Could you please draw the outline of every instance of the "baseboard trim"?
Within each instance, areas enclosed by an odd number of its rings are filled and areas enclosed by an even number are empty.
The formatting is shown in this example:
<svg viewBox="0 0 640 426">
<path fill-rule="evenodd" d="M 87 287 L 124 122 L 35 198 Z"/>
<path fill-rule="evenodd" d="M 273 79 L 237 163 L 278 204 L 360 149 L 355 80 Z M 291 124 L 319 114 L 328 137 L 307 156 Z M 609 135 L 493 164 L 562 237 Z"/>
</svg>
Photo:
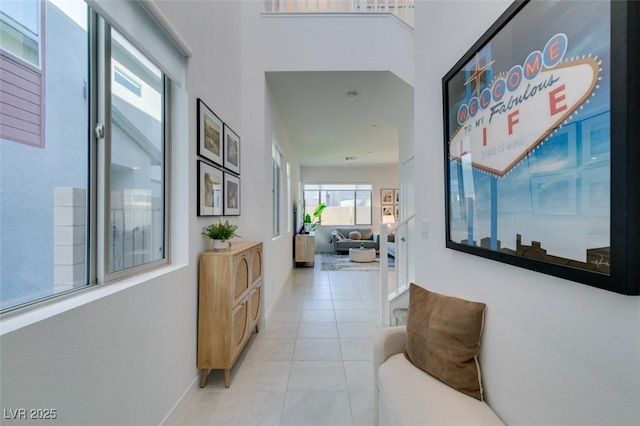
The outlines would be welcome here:
<svg viewBox="0 0 640 426">
<path fill-rule="evenodd" d="M 199 387 L 199 380 L 200 376 L 198 373 L 191 383 L 187 388 L 169 411 L 165 417 L 160 424 L 162 426 L 169 426 L 174 424 L 180 415 L 184 410 L 186 406 L 196 392 Z"/>
</svg>

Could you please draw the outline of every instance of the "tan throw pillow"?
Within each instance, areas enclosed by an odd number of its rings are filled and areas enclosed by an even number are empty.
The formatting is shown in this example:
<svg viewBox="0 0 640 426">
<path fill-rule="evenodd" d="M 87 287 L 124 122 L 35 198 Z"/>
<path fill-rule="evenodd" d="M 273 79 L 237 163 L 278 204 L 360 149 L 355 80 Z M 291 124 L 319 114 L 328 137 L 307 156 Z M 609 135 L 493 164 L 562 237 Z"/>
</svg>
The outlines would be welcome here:
<svg viewBox="0 0 640 426">
<path fill-rule="evenodd" d="M 411 283 L 407 327 L 406 356 L 414 365 L 430 374 L 456 390 L 482 401 L 483 395 L 480 367 L 478 361 L 479 345 L 483 328 L 485 304 L 443 295 L 429 291 Z"/>
<path fill-rule="evenodd" d="M 349 234 L 349 239 L 355 240 L 359 240 L 361 239 L 361 235 L 360 232 L 356 231 L 351 231 Z"/>
</svg>

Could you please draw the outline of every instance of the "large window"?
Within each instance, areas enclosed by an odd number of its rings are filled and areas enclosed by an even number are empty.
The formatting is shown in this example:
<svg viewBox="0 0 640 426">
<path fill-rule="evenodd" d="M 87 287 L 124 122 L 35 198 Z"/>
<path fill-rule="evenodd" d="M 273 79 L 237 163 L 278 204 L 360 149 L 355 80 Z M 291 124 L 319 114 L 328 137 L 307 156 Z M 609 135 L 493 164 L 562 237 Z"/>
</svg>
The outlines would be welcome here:
<svg viewBox="0 0 640 426">
<path fill-rule="evenodd" d="M 321 225 L 372 225 L 372 186 L 367 184 L 304 184 L 304 191 L 305 213 L 313 216 L 313 212 L 320 203 L 325 203 L 327 207 L 323 211 L 321 218 Z"/>
<path fill-rule="evenodd" d="M 162 72 L 120 34 L 111 29 L 111 86 L 110 109 L 111 124 L 110 157 L 109 228 L 107 237 L 109 249 L 107 271 L 111 273 L 159 260 L 164 258 L 164 158 L 165 154 L 164 109 L 164 80 Z"/>
<path fill-rule="evenodd" d="M 282 155 L 274 142 L 272 146 L 272 189 L 273 215 L 272 234 L 274 238 L 280 235 L 281 199 L 281 171 Z"/>
<path fill-rule="evenodd" d="M 24 24 L 20 32 L 38 42 L 43 51 L 37 56 L 27 56 L 28 49 L 7 48 L 2 30 L 2 69 L 13 66 L 8 60 L 28 61 L 35 66 L 39 57 L 46 58 L 45 105 L 48 119 L 45 129 L 46 145 L 27 144 L 2 134 L 0 144 L 0 312 L 92 285 L 105 283 L 167 263 L 168 208 L 167 189 L 168 142 L 165 130 L 168 124 L 169 80 L 155 61 L 141 53 L 128 38 L 113 28 L 81 0 L 50 1 L 0 2 L 2 25 L 6 25 L 7 15 Z M 31 117 L 24 107 L 23 122 L 12 121 L 18 130 L 29 133 Z M 47 35 L 46 44 L 32 34 L 41 22 Z M 19 102 L 29 106 L 28 98 Z"/>
</svg>

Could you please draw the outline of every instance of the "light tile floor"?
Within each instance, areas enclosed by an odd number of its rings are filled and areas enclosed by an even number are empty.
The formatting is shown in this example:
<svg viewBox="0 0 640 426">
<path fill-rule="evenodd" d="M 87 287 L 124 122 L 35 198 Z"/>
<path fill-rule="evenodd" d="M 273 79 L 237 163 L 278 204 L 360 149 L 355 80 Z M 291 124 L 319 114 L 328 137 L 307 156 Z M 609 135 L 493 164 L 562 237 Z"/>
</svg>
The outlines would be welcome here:
<svg viewBox="0 0 640 426">
<path fill-rule="evenodd" d="M 231 387 L 225 390 L 222 372 L 212 371 L 205 387 L 197 390 L 174 426 L 199 425 L 292 425 L 369 426 L 373 424 L 374 404 L 372 355 L 373 341 L 379 326 L 379 271 L 352 272 L 320 271 L 321 258 L 316 256 L 315 266 L 311 268 L 295 268 L 259 333 L 253 335 L 231 372 Z"/>
</svg>

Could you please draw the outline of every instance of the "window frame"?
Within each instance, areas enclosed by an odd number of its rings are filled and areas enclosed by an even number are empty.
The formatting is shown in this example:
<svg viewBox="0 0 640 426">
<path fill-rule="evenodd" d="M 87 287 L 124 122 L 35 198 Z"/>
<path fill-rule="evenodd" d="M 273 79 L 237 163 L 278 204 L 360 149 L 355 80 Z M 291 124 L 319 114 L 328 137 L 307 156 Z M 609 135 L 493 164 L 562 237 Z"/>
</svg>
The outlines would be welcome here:
<svg viewBox="0 0 640 426">
<path fill-rule="evenodd" d="M 97 16 L 98 22 L 97 39 L 98 43 L 96 47 L 98 94 L 92 97 L 96 100 L 96 119 L 89 128 L 95 129 L 101 122 L 104 126 L 104 138 L 98 139 L 96 132 L 92 132 L 93 146 L 99 147 L 96 153 L 97 166 L 96 171 L 97 196 L 90 204 L 95 203 L 97 214 L 97 242 L 96 246 L 90 245 L 91 249 L 96 249 L 96 271 L 95 279 L 98 284 L 110 283 L 164 266 L 170 263 L 170 202 L 169 198 L 170 190 L 170 152 L 171 142 L 170 113 L 171 97 L 170 90 L 171 82 L 165 72 L 161 70 L 163 91 L 162 96 L 162 109 L 163 123 L 162 132 L 163 154 L 163 186 L 162 190 L 163 202 L 163 258 L 112 272 L 112 259 L 109 253 L 110 247 L 109 243 L 111 198 L 106 195 L 110 193 L 109 184 L 112 180 L 110 175 L 112 138 L 112 109 L 111 100 L 113 95 L 112 84 L 115 78 L 111 74 L 112 46 L 111 25 L 103 18 L 92 11 Z M 146 59 L 153 63 L 154 61 L 145 55 Z M 125 34 L 120 35 L 129 41 Z"/>
<path fill-rule="evenodd" d="M 172 104 L 171 88 L 174 83 L 162 68 L 162 135 L 163 153 L 162 191 L 163 258 L 110 273 L 108 239 L 110 199 L 105 196 L 110 192 L 109 185 L 111 130 L 111 99 L 113 94 L 111 84 L 111 40 L 110 33 L 111 25 L 91 7 L 87 4 L 87 36 L 88 58 L 87 82 L 88 110 L 86 115 L 88 132 L 85 142 L 88 146 L 87 173 L 87 206 L 85 219 L 86 245 L 85 257 L 87 265 L 85 269 L 85 284 L 39 297 L 28 293 L 29 300 L 0 310 L 0 318 L 10 315 L 29 311 L 34 308 L 53 303 L 77 294 L 125 279 L 132 279 L 131 285 L 135 284 L 142 273 L 153 271 L 171 264 L 171 196 Z M 95 130 L 99 122 L 104 124 L 104 137 L 98 137 Z M 0 55 L 12 54 L 0 48 Z M 111 290 L 91 297 L 99 298 L 101 294 L 110 294 Z M 155 61 L 143 53 L 151 63 Z"/>
<path fill-rule="evenodd" d="M 322 184 L 304 183 L 302 189 L 302 201 L 306 200 L 306 192 L 316 192 L 317 190 L 319 203 L 325 202 L 323 199 L 323 192 L 332 191 L 349 192 L 353 192 L 354 207 L 353 210 L 353 224 L 349 223 L 339 224 L 332 224 L 329 226 L 373 226 L 373 184 L 351 183 L 326 183 Z M 370 223 L 358 222 L 357 207 L 355 202 L 357 199 L 357 194 L 360 192 L 368 192 L 370 201 L 370 215 L 369 213 Z M 331 187 L 334 186 L 350 186 L 353 188 L 345 189 L 326 189 L 323 187 Z M 306 213 L 306 202 L 304 202 L 303 217 Z M 323 225 L 321 217 L 320 219 L 320 225 Z M 358 188 L 361 186 L 364 186 L 368 188 Z M 308 186 L 315 188 L 307 189 Z M 333 206 L 327 206 L 328 209 Z"/>
</svg>

